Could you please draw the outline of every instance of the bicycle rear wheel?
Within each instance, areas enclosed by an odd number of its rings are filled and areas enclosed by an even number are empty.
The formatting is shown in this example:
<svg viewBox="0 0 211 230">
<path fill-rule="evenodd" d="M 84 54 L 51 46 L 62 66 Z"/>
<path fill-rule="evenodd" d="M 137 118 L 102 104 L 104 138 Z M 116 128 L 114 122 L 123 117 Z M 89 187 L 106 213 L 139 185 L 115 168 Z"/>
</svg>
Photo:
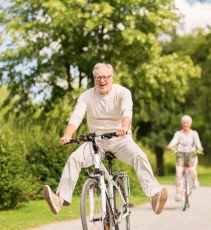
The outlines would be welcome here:
<svg viewBox="0 0 211 230">
<path fill-rule="evenodd" d="M 120 217 L 121 213 L 122 210 L 123 214 L 122 222 L 117 225 L 115 225 L 115 230 L 130 230 L 130 215 L 124 216 L 125 213 L 127 213 L 128 203 L 126 204 L 125 205 L 116 187 L 114 187 L 114 212 L 115 218 L 117 221 Z M 121 179 L 119 177 L 116 182 L 125 200 L 126 202 L 127 200 L 127 198 L 125 188 Z"/>
<path fill-rule="evenodd" d="M 182 186 L 182 207 L 183 211 L 185 211 L 188 205 L 188 183 L 187 176 L 185 172 L 185 170 L 182 177 L 182 183 L 183 181 Z"/>
<path fill-rule="evenodd" d="M 106 196 L 106 212 L 105 217 L 103 220 L 102 202 L 101 195 L 101 191 L 98 185 L 98 184 L 97 180 L 93 179 L 88 179 L 85 183 L 82 190 L 81 199 L 81 216 L 82 226 L 83 230 L 110 230 L 112 225 L 111 213 L 110 209 L 111 210 L 108 202 L 108 198 Z"/>
</svg>

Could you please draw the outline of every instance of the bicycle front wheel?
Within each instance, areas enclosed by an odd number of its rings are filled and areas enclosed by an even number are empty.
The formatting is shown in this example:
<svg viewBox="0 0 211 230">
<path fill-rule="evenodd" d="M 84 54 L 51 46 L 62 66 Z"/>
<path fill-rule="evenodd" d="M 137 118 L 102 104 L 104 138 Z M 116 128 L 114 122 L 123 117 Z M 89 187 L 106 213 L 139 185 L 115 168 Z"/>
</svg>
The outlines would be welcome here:
<svg viewBox="0 0 211 230">
<path fill-rule="evenodd" d="M 126 214 L 128 210 L 128 203 L 124 204 L 124 202 L 117 188 L 115 186 L 114 188 L 114 211 L 115 219 L 118 220 L 120 219 L 118 218 L 122 218 L 120 223 L 117 225 L 115 225 L 115 230 L 130 230 L 130 217 L 129 213 L 127 216 Z M 122 181 L 119 177 L 117 180 L 117 184 L 123 197 L 124 197 L 124 199 L 127 203 L 127 199 L 126 192 Z"/>
<path fill-rule="evenodd" d="M 188 188 L 188 184 L 187 184 L 188 182 L 186 173 L 184 171 L 182 178 L 182 183 L 183 181 L 182 186 L 182 207 L 183 211 L 185 211 L 188 204 L 188 190 L 187 192 Z"/>
<path fill-rule="evenodd" d="M 112 225 L 111 223 L 112 223 L 110 207 L 108 202 L 108 198 L 106 196 L 106 213 L 103 213 L 102 206 L 101 190 L 100 189 L 98 183 L 98 181 L 94 179 L 88 179 L 85 183 L 82 190 L 81 199 L 81 218 L 83 230 L 110 230 Z"/>
</svg>

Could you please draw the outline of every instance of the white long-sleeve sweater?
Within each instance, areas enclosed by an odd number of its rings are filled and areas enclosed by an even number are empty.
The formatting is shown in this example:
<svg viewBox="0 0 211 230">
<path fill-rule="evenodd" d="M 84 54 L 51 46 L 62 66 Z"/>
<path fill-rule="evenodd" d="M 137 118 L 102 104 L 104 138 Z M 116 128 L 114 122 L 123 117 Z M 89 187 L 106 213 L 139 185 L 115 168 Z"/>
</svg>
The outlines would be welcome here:
<svg viewBox="0 0 211 230">
<path fill-rule="evenodd" d="M 128 89 L 124 87 L 117 84 L 113 84 L 112 90 L 109 94 L 103 95 L 100 94 L 98 88 L 96 87 L 89 89 L 82 93 L 78 99 L 74 110 L 70 117 L 69 124 L 73 124 L 77 129 L 81 123 L 84 116 L 87 111 L 87 120 L 88 126 L 91 132 L 95 132 L 98 135 L 109 132 L 114 132 L 122 126 L 122 119 L 127 116 L 132 120 L 132 109 L 133 105 L 131 93 Z M 128 131 L 128 133 L 131 133 L 131 127 Z"/>
<path fill-rule="evenodd" d="M 197 147 L 197 149 L 202 147 L 201 144 L 198 133 L 196 132 L 198 131 L 191 130 L 189 135 L 187 137 L 183 132 L 183 130 L 181 130 L 176 132 L 175 132 L 174 136 L 170 143 L 169 142 L 169 146 L 173 147 L 174 146 L 177 144 L 180 144 L 184 146 L 191 143 L 192 147 Z"/>
</svg>

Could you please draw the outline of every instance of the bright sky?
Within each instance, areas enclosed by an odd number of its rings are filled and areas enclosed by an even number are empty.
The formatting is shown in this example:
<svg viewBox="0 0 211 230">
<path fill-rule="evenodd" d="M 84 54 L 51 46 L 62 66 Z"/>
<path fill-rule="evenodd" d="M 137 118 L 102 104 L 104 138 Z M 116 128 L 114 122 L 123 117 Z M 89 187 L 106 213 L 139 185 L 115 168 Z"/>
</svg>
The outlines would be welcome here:
<svg viewBox="0 0 211 230">
<path fill-rule="evenodd" d="M 198 0 L 186 0 L 187 3 L 191 5 L 195 5 L 194 4 L 201 1 Z M 210 5 L 211 1 L 211 0 L 201 0 L 202 3 L 209 3 Z"/>
<path fill-rule="evenodd" d="M 178 29 L 178 31 L 177 31 L 180 35 L 184 34 L 191 33 L 192 29 L 199 27 L 204 28 L 208 33 L 207 25 L 210 25 L 211 27 L 211 0 L 205 0 L 202 2 L 195 0 L 174 0 L 175 2 L 176 7 L 185 15 L 185 17 L 182 21 L 184 22 L 184 30 Z"/>
</svg>

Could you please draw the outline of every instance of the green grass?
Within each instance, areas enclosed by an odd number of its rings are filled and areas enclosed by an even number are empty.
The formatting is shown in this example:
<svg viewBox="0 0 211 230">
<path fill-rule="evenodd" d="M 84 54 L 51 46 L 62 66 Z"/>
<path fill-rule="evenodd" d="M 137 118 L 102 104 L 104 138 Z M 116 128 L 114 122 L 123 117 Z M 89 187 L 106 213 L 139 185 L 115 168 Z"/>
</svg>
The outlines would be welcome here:
<svg viewBox="0 0 211 230">
<path fill-rule="evenodd" d="M 80 218 L 80 198 L 78 197 L 74 197 L 74 199 L 71 205 L 72 206 L 64 207 L 58 215 L 56 215 L 52 214 L 45 200 L 31 201 L 28 203 L 23 205 L 17 209 L 15 210 L 1 211 L 0 214 L 0 229 L 3 230 L 19 230 L 31 228 L 54 222 L 59 222 L 67 220 L 77 219 Z"/>
<path fill-rule="evenodd" d="M 80 197 L 73 196 L 73 200 L 71 205 L 67 207 L 64 207 L 58 215 L 53 215 L 50 210 L 47 204 L 44 200 L 30 201 L 29 203 L 25 204 L 14 210 L 0 211 L 0 230 L 20 230 L 32 228 L 46 224 L 54 222 L 59 222 L 67 220 L 80 219 Z M 165 152 L 164 156 L 165 168 L 166 176 L 162 177 L 157 177 L 160 184 L 169 184 L 174 185 L 175 179 L 175 161 L 176 161 L 174 153 Z M 199 156 L 199 164 L 197 168 L 199 181 L 201 186 L 211 186 L 211 160 L 206 156 Z M 132 186 L 131 195 L 128 201 L 136 206 L 148 202 L 148 199 L 141 189 L 135 176 L 131 176 L 136 174 L 132 169 L 132 173 L 130 176 L 130 182 L 136 184 Z M 155 171 L 155 155 L 148 150 L 143 149 L 147 154 L 152 167 Z M 122 166 L 124 171 L 125 164 L 123 164 Z M 131 171 L 130 167 L 128 170 Z"/>
<path fill-rule="evenodd" d="M 0 211 L 0 230 L 21 230 L 31 228 L 54 222 L 59 222 L 68 220 L 79 219 L 80 217 L 80 197 L 74 197 L 71 205 L 67 207 L 63 207 L 60 213 L 57 215 L 52 214 L 47 204 L 44 200 L 32 201 L 28 203 L 23 205 L 16 210 Z M 147 198 L 144 194 L 140 197 L 136 197 L 132 196 L 130 198 L 130 203 L 138 205 L 145 203 L 149 200 Z"/>
</svg>

